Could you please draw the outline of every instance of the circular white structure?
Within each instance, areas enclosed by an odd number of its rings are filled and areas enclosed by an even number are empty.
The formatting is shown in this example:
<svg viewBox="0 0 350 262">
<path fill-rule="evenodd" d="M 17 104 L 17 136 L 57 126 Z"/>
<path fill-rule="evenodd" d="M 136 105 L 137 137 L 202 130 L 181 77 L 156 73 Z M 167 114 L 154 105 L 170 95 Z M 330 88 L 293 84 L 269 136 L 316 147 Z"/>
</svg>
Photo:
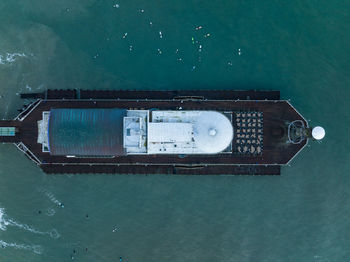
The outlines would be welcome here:
<svg viewBox="0 0 350 262">
<path fill-rule="evenodd" d="M 313 128 L 312 131 L 312 137 L 317 140 L 320 140 L 324 138 L 325 134 L 325 129 L 320 126 L 317 126 Z"/>
<path fill-rule="evenodd" d="M 196 146 L 205 153 L 209 154 L 213 154 L 218 153 L 224 150 L 229 146 L 232 141 L 233 137 L 233 128 L 230 120 L 226 116 L 221 113 L 213 111 L 203 111 L 197 119 L 194 124 L 194 138 Z"/>
<path fill-rule="evenodd" d="M 211 136 L 215 136 L 217 132 L 216 129 L 210 129 L 209 132 L 210 137 Z"/>
</svg>

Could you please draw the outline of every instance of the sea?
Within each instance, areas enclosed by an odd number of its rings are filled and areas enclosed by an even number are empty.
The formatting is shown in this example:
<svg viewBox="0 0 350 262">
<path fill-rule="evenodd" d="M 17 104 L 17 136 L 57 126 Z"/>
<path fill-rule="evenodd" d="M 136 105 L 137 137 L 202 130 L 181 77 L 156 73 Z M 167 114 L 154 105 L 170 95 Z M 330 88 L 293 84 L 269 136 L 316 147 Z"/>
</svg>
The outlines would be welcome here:
<svg viewBox="0 0 350 262">
<path fill-rule="evenodd" d="M 67 261 L 108 262 L 116 261 L 133 262 L 350 262 L 350 149 L 349 134 L 350 112 L 349 108 L 350 90 L 350 0 L 305 0 L 283 1 L 232 0 L 228 1 L 206 0 L 45 0 L 0 0 L 0 119 L 13 119 L 26 101 L 20 100 L 20 93 L 39 92 L 49 88 L 55 89 L 138 90 L 215 90 L 219 89 L 240 90 L 280 90 L 282 98 L 290 101 L 309 122 L 311 126 L 323 126 L 327 132 L 322 142 L 310 141 L 307 147 L 287 166 L 283 167 L 281 176 L 218 176 L 126 175 L 46 175 L 11 144 L 0 144 L 0 262 L 62 262 Z"/>
</svg>

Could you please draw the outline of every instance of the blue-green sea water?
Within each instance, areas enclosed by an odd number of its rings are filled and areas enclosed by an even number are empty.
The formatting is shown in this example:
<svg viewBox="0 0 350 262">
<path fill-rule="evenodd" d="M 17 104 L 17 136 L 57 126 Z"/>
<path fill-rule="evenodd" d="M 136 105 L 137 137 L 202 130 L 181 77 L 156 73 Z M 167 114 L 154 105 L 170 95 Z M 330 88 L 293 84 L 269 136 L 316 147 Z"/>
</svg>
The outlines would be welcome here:
<svg viewBox="0 0 350 262">
<path fill-rule="evenodd" d="M 151 262 L 155 261 L 246 262 L 302 261 L 333 262 L 350 261 L 350 172 L 349 168 L 350 26 L 350 2 L 345 0 L 246 1 L 184 0 L 171 1 L 159 0 L 0 0 L 0 118 L 12 119 L 23 104 L 18 93 L 40 91 L 47 88 L 124 89 L 279 89 L 284 99 L 291 99 L 292 104 L 313 124 L 325 127 L 327 134 L 322 143 L 311 142 L 294 160 L 289 167 L 283 167 L 281 177 L 215 176 L 60 175 L 46 175 L 11 144 L 0 145 L 0 262 L 45 261 L 120 261 Z"/>
</svg>

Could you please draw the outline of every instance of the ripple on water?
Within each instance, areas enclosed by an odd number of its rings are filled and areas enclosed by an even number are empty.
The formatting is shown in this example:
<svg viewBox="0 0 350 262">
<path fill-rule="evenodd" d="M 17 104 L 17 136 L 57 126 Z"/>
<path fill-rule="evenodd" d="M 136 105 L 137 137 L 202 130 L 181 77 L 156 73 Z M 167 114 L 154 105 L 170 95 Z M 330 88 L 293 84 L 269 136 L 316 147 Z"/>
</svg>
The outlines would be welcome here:
<svg viewBox="0 0 350 262">
<path fill-rule="evenodd" d="M 35 234 L 44 235 L 48 235 L 52 238 L 56 239 L 60 237 L 60 235 L 56 229 L 52 229 L 52 230 L 46 232 L 40 231 L 26 224 L 22 224 L 10 218 L 5 218 L 5 215 L 4 208 L 0 208 L 0 229 L 4 231 L 5 231 L 7 226 L 12 226 L 17 227 Z M 50 211 L 52 215 L 55 213 L 54 209 L 51 209 Z"/>
<path fill-rule="evenodd" d="M 4 209 L 2 208 L 0 208 L 0 230 L 4 230 L 2 231 L 6 230 L 6 222 L 4 218 Z"/>
<path fill-rule="evenodd" d="M 42 254 L 43 252 L 43 247 L 39 245 L 33 245 L 32 248 L 33 252 L 37 254 Z"/>
<path fill-rule="evenodd" d="M 48 208 L 46 211 L 46 215 L 49 216 L 54 216 L 56 212 L 55 209 L 51 208 Z"/>
<path fill-rule="evenodd" d="M 58 239 L 60 236 L 60 235 L 56 229 L 52 229 L 49 234 L 50 234 L 50 237 L 54 239 Z"/>
<path fill-rule="evenodd" d="M 42 254 L 44 249 L 43 248 L 42 246 L 38 245 L 29 245 L 13 243 L 8 243 L 2 240 L 0 240 L 0 244 L 2 247 L 3 248 L 12 247 L 10 248 L 25 250 L 30 250 L 37 254 Z"/>
</svg>

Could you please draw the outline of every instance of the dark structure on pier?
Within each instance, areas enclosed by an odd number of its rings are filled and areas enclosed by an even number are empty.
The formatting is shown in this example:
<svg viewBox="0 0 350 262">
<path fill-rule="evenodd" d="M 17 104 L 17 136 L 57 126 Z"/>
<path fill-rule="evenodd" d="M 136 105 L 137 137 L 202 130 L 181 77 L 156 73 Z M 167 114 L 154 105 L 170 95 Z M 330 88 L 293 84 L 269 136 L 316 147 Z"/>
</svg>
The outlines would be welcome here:
<svg viewBox="0 0 350 262">
<path fill-rule="evenodd" d="M 210 90 L 198 91 L 130 91 L 48 90 L 42 93 L 21 94 L 22 99 L 32 99 L 31 103 L 23 109 L 14 120 L 6 120 L 0 121 L 0 142 L 13 143 L 47 173 L 106 173 L 131 174 L 211 175 L 279 175 L 281 166 L 288 164 L 291 160 L 307 143 L 307 138 L 304 133 L 308 130 L 308 123 L 295 109 L 288 101 L 280 100 L 280 91 L 252 91 Z M 123 144 L 120 124 L 110 120 L 124 116 L 125 110 L 136 110 L 196 110 L 219 111 L 230 117 L 234 131 L 231 148 L 227 151 L 217 154 L 199 154 L 188 155 L 156 154 L 142 155 L 121 153 Z M 38 125 L 47 111 L 50 111 L 50 149 L 39 142 Z M 83 123 L 81 119 L 85 120 L 83 125 L 90 125 L 92 132 L 102 132 L 98 140 L 94 141 L 92 136 L 83 132 L 79 133 L 75 132 L 77 126 Z M 77 120 L 66 126 L 60 126 L 61 122 L 56 120 L 68 118 Z M 299 123 L 304 129 L 303 133 L 294 131 L 292 123 Z M 296 135 L 298 139 L 292 139 L 291 135 Z M 112 126 L 105 126 L 108 121 Z M 97 116 L 96 112 L 104 114 Z M 94 118 L 94 122 L 89 121 Z"/>
</svg>

